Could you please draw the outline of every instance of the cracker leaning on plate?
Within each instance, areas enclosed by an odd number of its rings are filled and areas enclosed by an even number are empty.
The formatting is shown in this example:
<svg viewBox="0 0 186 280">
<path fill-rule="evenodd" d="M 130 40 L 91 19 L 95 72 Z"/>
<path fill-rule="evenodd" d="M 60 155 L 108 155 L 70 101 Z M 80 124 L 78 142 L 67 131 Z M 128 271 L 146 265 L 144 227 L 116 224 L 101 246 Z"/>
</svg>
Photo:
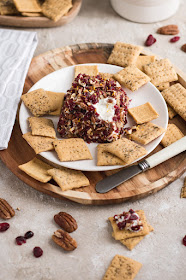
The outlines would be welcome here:
<svg viewBox="0 0 186 280">
<path fill-rule="evenodd" d="M 79 74 L 85 74 L 90 76 L 94 76 L 98 75 L 99 72 L 98 69 L 97 65 L 79 65 L 75 66 L 75 79 L 78 75 Z"/>
<path fill-rule="evenodd" d="M 99 144 L 97 147 L 97 166 L 102 166 L 119 165 L 123 165 L 125 164 L 121 159 L 114 155 L 106 151 L 105 150 L 106 146 L 107 148 L 109 144 Z"/>
<path fill-rule="evenodd" d="M 115 256 L 112 260 L 112 261 L 105 274 L 102 280 L 133 280 L 142 266 L 142 264 L 130 258 L 124 256 L 116 255 Z"/>
<path fill-rule="evenodd" d="M 159 117 L 159 115 L 156 111 L 151 104 L 152 103 L 147 102 L 147 103 L 140 105 L 136 107 L 130 108 L 129 107 L 128 112 L 133 118 L 137 124 L 141 124 L 147 122 L 148 122 Z"/>
<path fill-rule="evenodd" d="M 32 132 L 28 132 L 28 133 L 22 135 L 22 136 L 34 150 L 36 154 L 38 154 L 42 152 L 53 150 L 54 148 L 52 142 L 53 144 L 54 139 L 52 138 L 40 136 L 34 136 L 30 133 Z"/>
<path fill-rule="evenodd" d="M 56 134 L 52 120 L 44 118 L 34 117 L 29 117 L 28 120 L 32 131 L 32 135 L 43 136 L 52 138 L 56 138 Z"/>
<path fill-rule="evenodd" d="M 142 71 L 143 71 L 144 64 L 145 65 L 155 61 L 155 56 L 147 56 L 141 55 L 139 56 L 138 56 L 135 64 L 138 69 Z"/>
</svg>

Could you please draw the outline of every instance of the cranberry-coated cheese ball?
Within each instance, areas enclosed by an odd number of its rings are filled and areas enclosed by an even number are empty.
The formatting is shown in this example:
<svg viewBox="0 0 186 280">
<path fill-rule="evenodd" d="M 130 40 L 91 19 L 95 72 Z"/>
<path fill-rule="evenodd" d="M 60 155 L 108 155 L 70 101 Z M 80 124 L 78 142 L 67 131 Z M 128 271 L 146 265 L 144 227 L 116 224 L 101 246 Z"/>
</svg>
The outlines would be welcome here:
<svg viewBox="0 0 186 280">
<path fill-rule="evenodd" d="M 75 79 L 70 90 L 67 91 L 58 124 L 58 131 L 63 138 L 78 137 L 84 139 L 87 143 L 96 142 L 100 143 L 111 142 L 120 138 L 124 131 L 124 125 L 127 123 L 126 116 L 128 109 L 128 97 L 118 82 L 112 79 L 103 79 L 100 75 L 94 76 L 90 76 L 83 74 L 79 74 Z"/>
</svg>

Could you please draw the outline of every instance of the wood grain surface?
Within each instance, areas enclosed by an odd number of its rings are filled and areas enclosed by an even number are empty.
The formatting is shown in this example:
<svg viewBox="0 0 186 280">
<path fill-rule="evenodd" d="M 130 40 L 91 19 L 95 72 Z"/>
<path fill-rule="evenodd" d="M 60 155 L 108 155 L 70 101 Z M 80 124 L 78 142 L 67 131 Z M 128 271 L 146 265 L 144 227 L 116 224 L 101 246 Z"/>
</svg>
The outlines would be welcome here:
<svg viewBox="0 0 186 280">
<path fill-rule="evenodd" d="M 186 162 L 185 153 L 182 153 L 171 159 L 143 173 L 138 175 L 117 187 L 113 190 L 105 194 L 98 194 L 95 190 L 95 184 L 105 177 L 112 174 L 117 171 L 95 172 L 84 172 L 89 179 L 91 184 L 90 186 L 64 192 L 52 181 L 46 184 L 41 183 L 30 177 L 20 170 L 19 171 L 18 165 L 22 164 L 32 159 L 35 157 L 35 153 L 22 137 L 17 117 L 14 127 L 8 149 L 0 151 L 0 156 L 2 160 L 15 175 L 27 184 L 39 191 L 50 195 L 57 198 L 68 199 L 79 203 L 96 205 L 116 203 L 131 199 L 138 199 L 159 191 L 180 176 L 186 168 Z M 55 49 L 33 58 L 29 70 L 25 83 L 24 89 L 24 93 L 29 90 L 31 86 L 46 75 L 61 68 L 75 64 L 86 63 L 106 63 L 108 57 L 113 47 L 113 44 L 89 43 L 86 44 L 76 45 Z M 186 135 L 186 128 L 185 123 L 181 117 L 177 115 L 170 123 L 175 123 L 181 130 Z M 186 76 L 177 68 L 177 72 L 179 76 L 179 82 L 186 88 Z M 160 144 L 153 152 L 154 153 L 163 148 Z M 148 53 L 142 53 L 146 55 Z"/>
<path fill-rule="evenodd" d="M 21 27 L 32 28 L 30 27 L 37 28 L 47 28 L 52 27 L 61 26 L 68 23 L 69 22 L 71 22 L 77 15 L 78 14 L 82 4 L 82 0 L 72 0 L 73 6 L 66 15 L 62 17 L 56 22 L 53 21 L 46 17 L 28 17 L 18 16 L 4 15 L 0 15 L 0 26 L 8 26 Z"/>
</svg>

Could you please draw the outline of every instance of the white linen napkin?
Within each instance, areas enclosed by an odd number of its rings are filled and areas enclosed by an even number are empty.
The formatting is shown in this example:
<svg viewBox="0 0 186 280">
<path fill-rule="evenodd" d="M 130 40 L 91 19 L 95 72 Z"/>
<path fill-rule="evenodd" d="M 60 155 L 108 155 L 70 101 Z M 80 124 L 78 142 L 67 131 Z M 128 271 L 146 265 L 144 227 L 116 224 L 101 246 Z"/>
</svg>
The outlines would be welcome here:
<svg viewBox="0 0 186 280">
<path fill-rule="evenodd" d="M 6 149 L 8 145 L 12 131 L 16 116 L 17 109 L 22 93 L 25 80 L 31 60 L 37 45 L 37 34 L 34 32 L 16 31 L 14 30 L 0 29 L 0 150 Z"/>
</svg>

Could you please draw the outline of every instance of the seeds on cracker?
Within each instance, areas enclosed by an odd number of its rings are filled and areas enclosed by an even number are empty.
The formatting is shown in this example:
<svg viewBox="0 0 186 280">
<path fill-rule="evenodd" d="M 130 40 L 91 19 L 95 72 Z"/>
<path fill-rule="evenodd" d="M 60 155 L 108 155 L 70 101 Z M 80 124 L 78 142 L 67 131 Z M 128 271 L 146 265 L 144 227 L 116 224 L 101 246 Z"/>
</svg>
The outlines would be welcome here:
<svg viewBox="0 0 186 280">
<path fill-rule="evenodd" d="M 162 95 L 166 101 L 185 121 L 186 119 L 186 89 L 179 83 L 177 83 L 171 86 L 167 89 L 163 91 L 162 90 Z"/>
<path fill-rule="evenodd" d="M 121 159 L 114 155 L 106 151 L 105 152 L 105 147 L 106 147 L 110 144 L 99 144 L 97 147 L 97 166 L 102 166 L 119 165 L 124 165 L 124 163 Z"/>
<path fill-rule="evenodd" d="M 85 74 L 90 76 L 94 76 L 98 75 L 99 72 L 98 69 L 97 65 L 78 65 L 76 66 L 75 67 L 75 77 L 77 77 L 79 73 L 80 74 Z"/>
<path fill-rule="evenodd" d="M 55 111 L 56 109 L 56 104 L 52 103 L 49 96 L 47 95 L 45 90 L 43 89 L 38 89 L 27 93 L 23 95 L 22 96 L 21 98 L 25 105 L 31 112 L 34 116 L 42 116 L 42 115 L 50 113 L 51 111 Z"/>
<path fill-rule="evenodd" d="M 163 91 L 165 89 L 169 88 L 170 84 L 169 82 L 164 82 L 166 83 L 163 83 L 159 85 L 156 86 L 156 87 L 159 91 Z"/>
<path fill-rule="evenodd" d="M 169 119 L 173 119 L 175 115 L 176 116 L 177 115 L 176 111 L 168 104 L 167 103 L 168 115 L 169 115 Z"/>
<path fill-rule="evenodd" d="M 20 169 L 33 178 L 41 182 L 45 183 L 51 180 L 52 176 L 47 173 L 47 171 L 51 169 L 53 167 L 36 158 L 34 158 L 34 159 L 24 164 L 20 165 L 19 166 Z"/>
<path fill-rule="evenodd" d="M 49 112 L 49 115 L 60 115 L 62 106 L 63 106 L 64 98 L 66 93 L 60 92 L 58 92 L 46 91 L 46 95 L 47 94 L 49 98 L 51 103 L 54 104 L 51 106 L 55 107 L 55 111 L 53 111 Z"/>
<path fill-rule="evenodd" d="M 135 64 L 138 69 L 142 71 L 143 71 L 144 64 L 145 65 L 155 61 L 155 56 L 145 56 L 139 55 L 141 56 L 138 56 Z"/>
<path fill-rule="evenodd" d="M 113 74 L 109 73 L 105 73 L 99 72 L 98 74 L 104 79 L 113 79 L 114 81 Z"/>
<path fill-rule="evenodd" d="M 149 123 L 146 123 L 139 125 L 137 130 L 130 135 L 130 139 L 131 139 L 141 144 L 145 145 L 152 141 L 158 137 L 165 132 L 165 129 L 156 125 L 152 123 L 148 122 Z"/>
<path fill-rule="evenodd" d="M 106 147 L 105 146 L 105 150 L 120 158 L 120 159 L 124 161 L 125 164 L 127 164 L 131 163 L 144 155 L 148 153 L 147 152 L 145 148 L 125 138 L 124 138 L 113 142 Z"/>
<path fill-rule="evenodd" d="M 29 117 L 28 120 L 32 131 L 32 135 L 43 136 L 52 138 L 56 138 L 56 135 L 53 122 L 49 119 L 36 117 Z"/>
<path fill-rule="evenodd" d="M 83 139 L 77 138 L 70 138 L 72 139 L 58 140 L 54 140 L 53 142 L 54 148 L 57 154 L 60 161 L 72 161 L 83 160 L 92 159 L 92 158 L 91 154 L 86 144 Z"/>
<path fill-rule="evenodd" d="M 41 11 L 41 7 L 37 1 L 38 0 L 13 0 L 14 3 L 16 7 L 19 12 L 39 12 Z"/>
<path fill-rule="evenodd" d="M 136 60 L 143 48 L 143 47 L 125 43 L 120 42 L 116 42 L 110 56 L 109 57 L 107 63 L 112 64 L 118 65 L 124 67 L 129 66 L 127 65 L 135 64 Z"/>
<path fill-rule="evenodd" d="M 163 59 L 159 60 L 155 60 L 157 61 L 151 63 L 144 66 L 144 71 L 150 78 L 152 83 L 156 86 L 160 85 L 166 82 L 170 82 L 178 80 L 178 77 L 171 63 L 168 59 Z"/>
<path fill-rule="evenodd" d="M 52 142 L 53 144 L 54 139 L 52 138 L 40 136 L 34 136 L 30 133 L 32 132 L 28 132 L 28 133 L 22 135 L 23 137 L 34 150 L 36 154 L 38 154 L 42 152 L 53 150 L 54 148 Z"/>
<path fill-rule="evenodd" d="M 46 0 L 42 6 L 42 13 L 47 17 L 51 19 L 56 22 L 57 21 L 69 11 L 72 7 L 72 0 Z"/>
<path fill-rule="evenodd" d="M 138 89 L 149 81 L 150 81 L 150 78 L 136 67 L 137 66 L 132 65 L 125 68 L 119 72 L 114 75 L 114 78 L 122 85 L 126 87 L 132 91 L 134 91 L 138 90 Z"/>
<path fill-rule="evenodd" d="M 170 145 L 183 137 L 184 137 L 184 135 L 179 129 L 176 125 L 172 124 L 168 124 L 168 126 L 165 134 L 162 140 L 161 139 L 161 144 L 165 147 L 169 146 Z"/>
<path fill-rule="evenodd" d="M 152 103 L 147 102 L 147 103 L 140 105 L 136 107 L 130 108 L 128 110 L 129 113 L 133 118 L 137 124 L 141 124 L 147 122 L 148 122 L 159 117 L 159 115 L 156 111 L 151 104 Z"/>
<path fill-rule="evenodd" d="M 69 169 L 64 167 L 60 167 L 60 169 L 53 168 L 53 169 L 48 170 L 48 174 L 52 176 L 52 177 L 57 183 L 61 188 L 63 192 L 64 191 L 72 189 L 90 185 L 90 183 L 87 177 L 80 171 Z"/>
<path fill-rule="evenodd" d="M 142 264 L 130 258 L 124 256 L 116 255 L 115 255 L 103 278 L 103 280 L 116 280 L 114 279 L 123 280 L 133 280 L 142 266 Z"/>
<path fill-rule="evenodd" d="M 185 176 L 184 183 L 184 184 L 181 190 L 181 196 L 180 194 L 181 198 L 186 198 L 186 178 Z"/>
</svg>

